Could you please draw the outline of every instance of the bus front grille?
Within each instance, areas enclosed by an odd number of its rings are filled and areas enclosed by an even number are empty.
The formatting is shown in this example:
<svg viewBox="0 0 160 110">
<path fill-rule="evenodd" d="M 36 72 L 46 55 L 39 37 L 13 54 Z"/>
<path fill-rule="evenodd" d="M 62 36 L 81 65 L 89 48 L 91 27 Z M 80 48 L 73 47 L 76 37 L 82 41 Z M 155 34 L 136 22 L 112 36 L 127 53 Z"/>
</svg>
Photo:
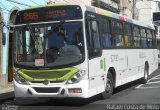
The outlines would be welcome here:
<svg viewBox="0 0 160 110">
<path fill-rule="evenodd" d="M 35 83 L 39 83 L 40 84 L 44 83 L 44 81 L 32 81 L 30 82 L 34 84 Z M 50 83 L 63 83 L 65 81 L 50 81 Z"/>
<path fill-rule="evenodd" d="M 59 87 L 45 88 L 35 87 L 33 88 L 36 92 L 41 93 L 57 93 L 59 91 L 60 87 Z"/>
</svg>

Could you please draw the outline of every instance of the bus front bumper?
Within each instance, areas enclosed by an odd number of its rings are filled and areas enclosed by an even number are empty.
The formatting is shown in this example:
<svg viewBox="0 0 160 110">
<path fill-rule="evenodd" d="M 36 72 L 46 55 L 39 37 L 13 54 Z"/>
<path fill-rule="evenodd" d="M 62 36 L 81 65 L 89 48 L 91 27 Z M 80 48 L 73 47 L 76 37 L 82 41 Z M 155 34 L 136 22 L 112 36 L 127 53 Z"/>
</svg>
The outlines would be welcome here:
<svg viewBox="0 0 160 110">
<path fill-rule="evenodd" d="M 56 84 L 50 85 L 52 84 L 48 85 L 24 85 L 17 83 L 14 79 L 14 87 L 15 97 L 18 98 L 36 97 L 39 98 L 52 98 L 57 97 L 62 98 L 71 97 L 88 98 L 88 80 L 82 80 L 78 83 L 74 84 L 63 84 L 65 85 L 60 84 L 54 85 Z"/>
</svg>

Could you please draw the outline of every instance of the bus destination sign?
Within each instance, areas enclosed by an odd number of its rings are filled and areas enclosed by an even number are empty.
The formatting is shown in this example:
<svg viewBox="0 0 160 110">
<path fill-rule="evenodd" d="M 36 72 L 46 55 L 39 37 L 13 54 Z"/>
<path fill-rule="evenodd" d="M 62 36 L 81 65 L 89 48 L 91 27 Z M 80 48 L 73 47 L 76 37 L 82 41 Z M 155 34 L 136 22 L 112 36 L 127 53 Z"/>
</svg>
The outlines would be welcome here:
<svg viewBox="0 0 160 110">
<path fill-rule="evenodd" d="M 15 24 L 23 24 L 27 23 L 40 22 L 46 22 L 54 20 L 68 20 L 81 19 L 82 17 L 82 12 L 79 6 L 63 6 L 59 7 L 47 7 L 39 8 L 31 9 L 23 11 L 19 11 L 17 15 Z"/>
</svg>

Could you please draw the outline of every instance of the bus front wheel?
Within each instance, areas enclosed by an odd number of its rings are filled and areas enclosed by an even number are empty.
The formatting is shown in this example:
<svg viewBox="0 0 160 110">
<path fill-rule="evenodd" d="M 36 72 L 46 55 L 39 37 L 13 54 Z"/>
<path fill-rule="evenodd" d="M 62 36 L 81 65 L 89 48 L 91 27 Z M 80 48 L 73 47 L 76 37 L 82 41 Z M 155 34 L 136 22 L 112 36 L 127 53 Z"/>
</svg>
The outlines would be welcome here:
<svg viewBox="0 0 160 110">
<path fill-rule="evenodd" d="M 109 72 L 108 71 L 108 76 L 107 77 L 105 90 L 102 94 L 101 92 L 101 98 L 104 99 L 110 98 L 113 92 L 114 85 L 113 84 L 113 78 L 111 73 Z"/>
</svg>

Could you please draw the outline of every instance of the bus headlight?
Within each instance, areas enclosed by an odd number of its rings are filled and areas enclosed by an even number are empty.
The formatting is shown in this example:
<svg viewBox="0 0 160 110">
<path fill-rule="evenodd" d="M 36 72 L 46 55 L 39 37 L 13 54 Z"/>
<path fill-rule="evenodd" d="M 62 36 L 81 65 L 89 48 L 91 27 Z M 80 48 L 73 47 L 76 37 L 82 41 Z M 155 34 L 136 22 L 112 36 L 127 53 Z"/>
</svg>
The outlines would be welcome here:
<svg viewBox="0 0 160 110">
<path fill-rule="evenodd" d="M 14 77 L 15 81 L 19 83 L 19 84 L 28 85 L 27 81 L 21 76 L 18 74 L 14 72 Z"/>
<path fill-rule="evenodd" d="M 86 70 L 80 70 L 80 71 L 73 75 L 67 82 L 67 84 L 70 84 L 77 83 L 83 78 L 86 73 Z"/>
</svg>

